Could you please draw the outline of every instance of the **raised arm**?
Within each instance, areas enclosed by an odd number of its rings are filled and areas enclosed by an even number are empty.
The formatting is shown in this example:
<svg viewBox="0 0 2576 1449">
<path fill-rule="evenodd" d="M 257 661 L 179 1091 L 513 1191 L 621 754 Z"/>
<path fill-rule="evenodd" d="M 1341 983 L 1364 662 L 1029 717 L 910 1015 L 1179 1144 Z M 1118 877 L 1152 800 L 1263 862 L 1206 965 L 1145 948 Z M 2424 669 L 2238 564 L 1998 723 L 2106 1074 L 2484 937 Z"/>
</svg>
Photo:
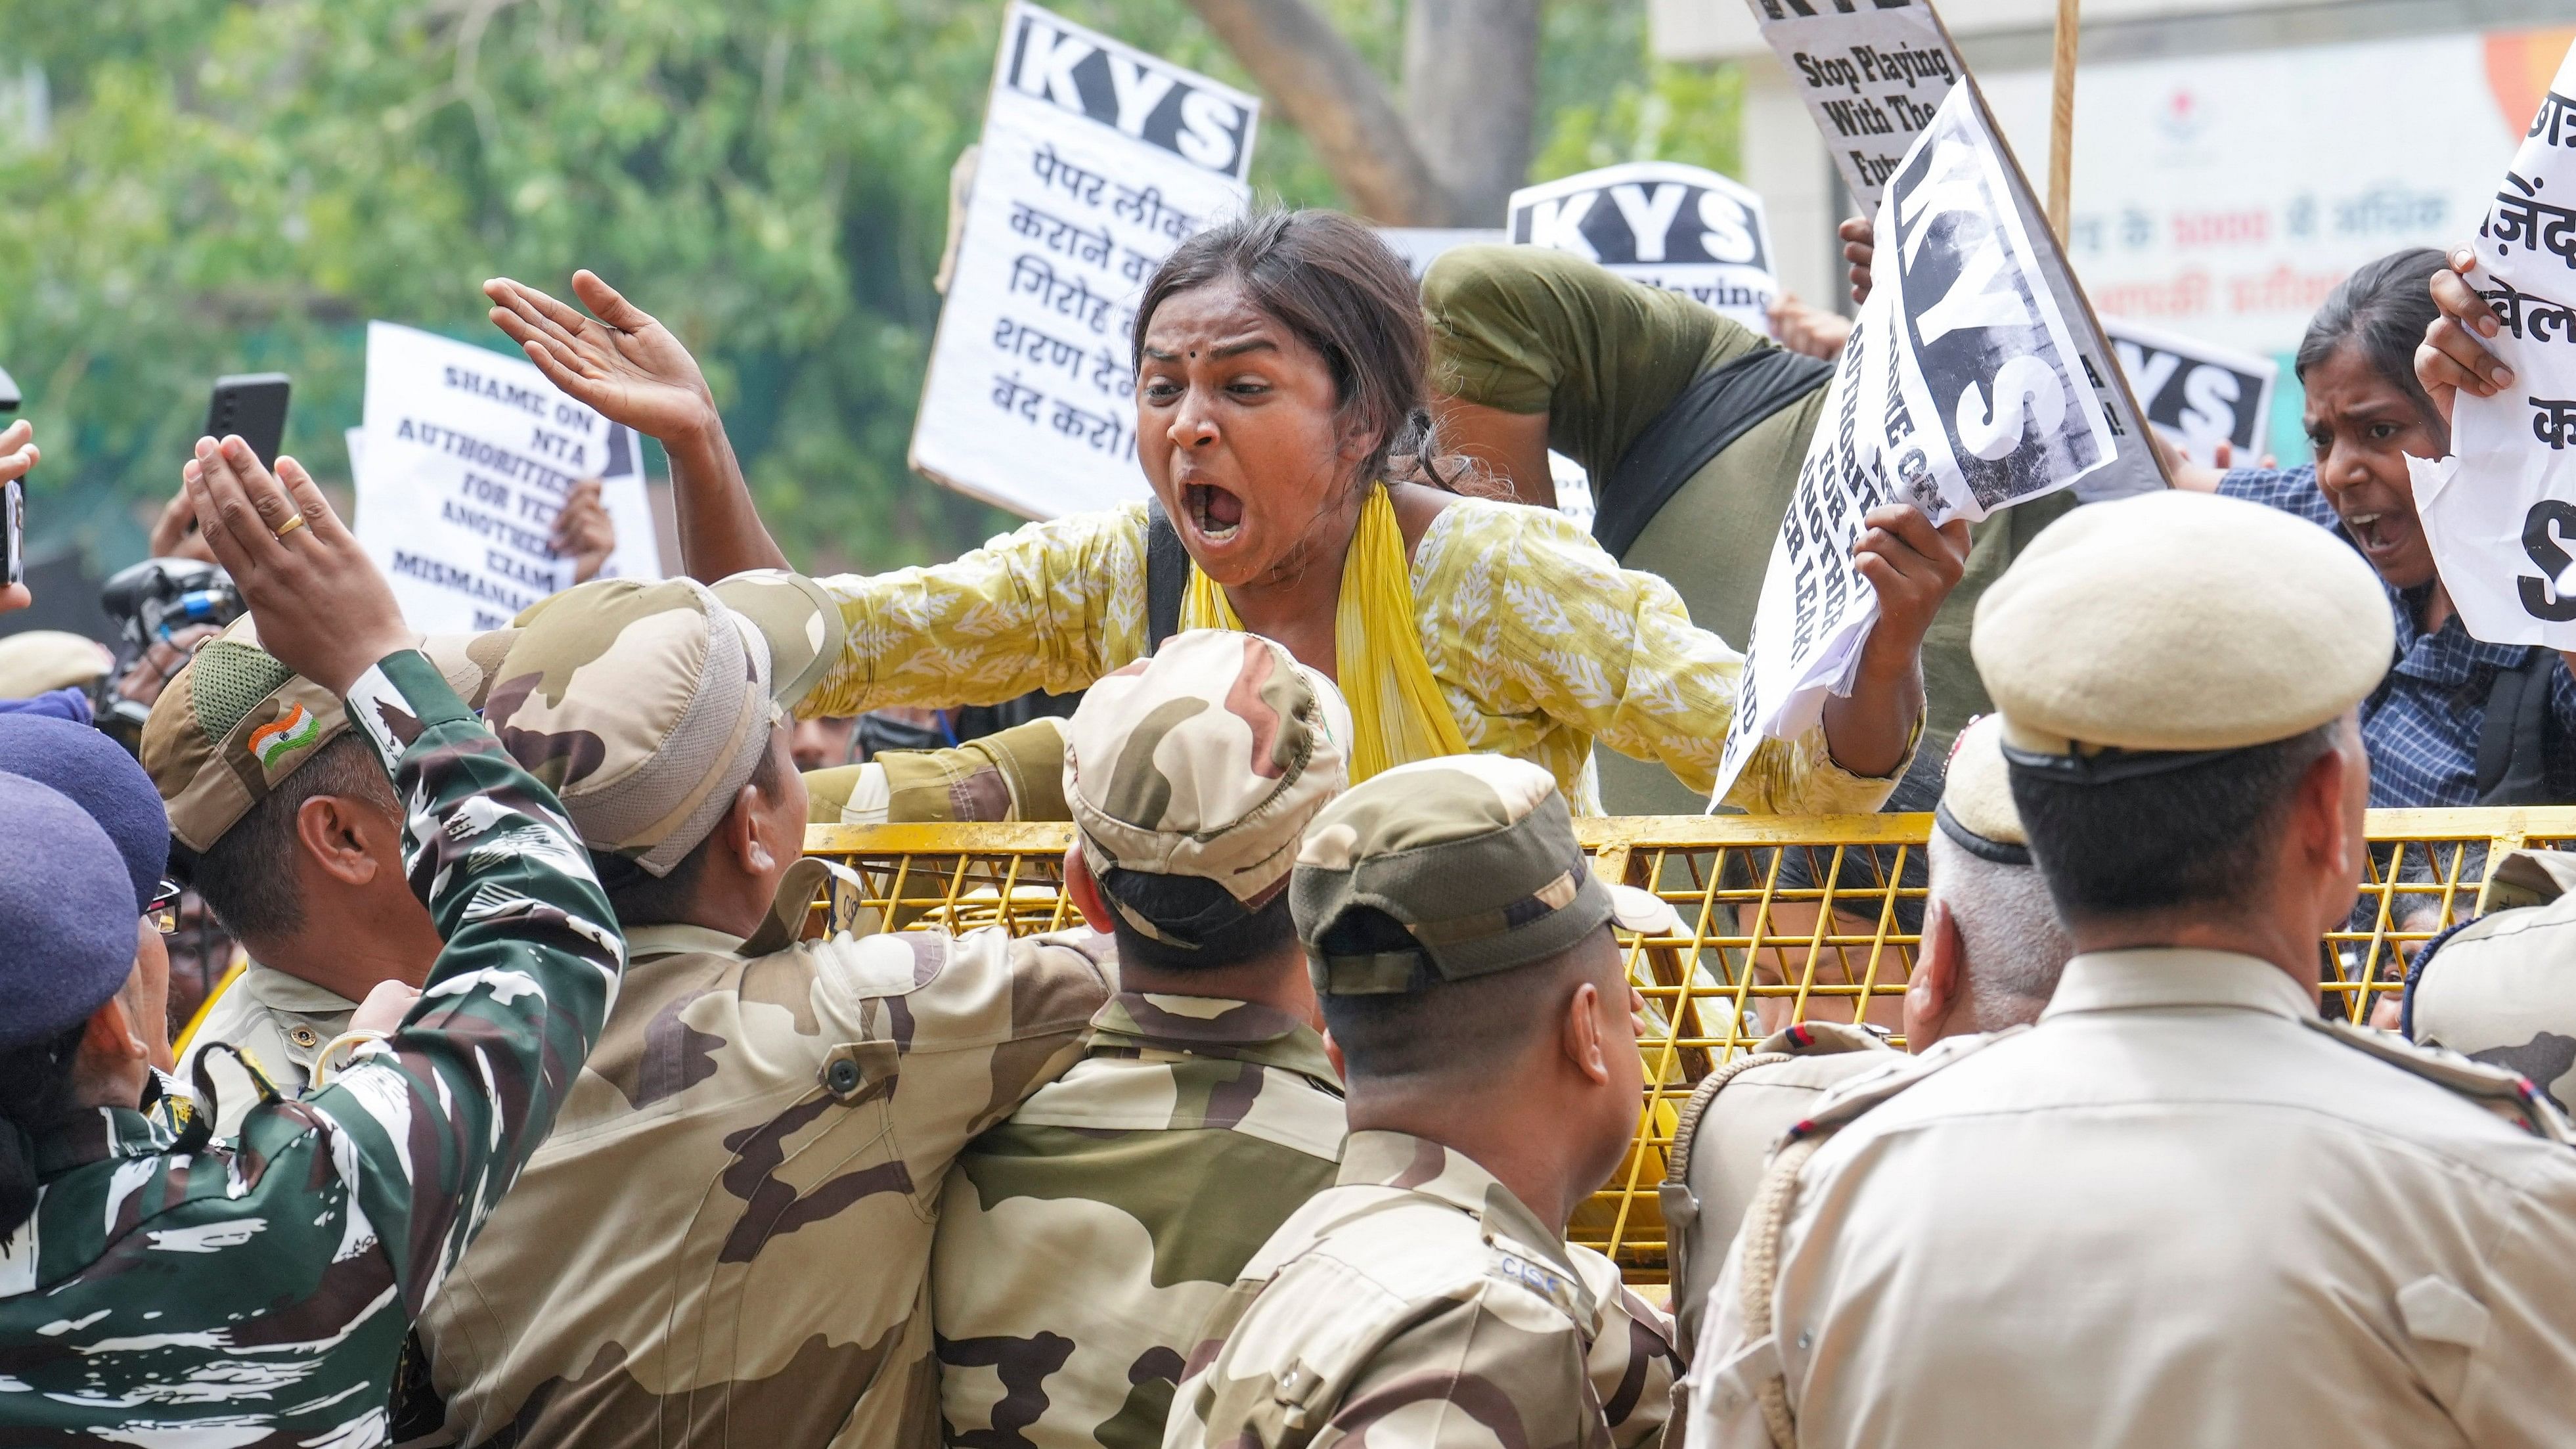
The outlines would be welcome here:
<svg viewBox="0 0 2576 1449">
<path fill-rule="evenodd" d="M 1672 586 L 1656 575 L 1620 569 L 1592 540 L 1559 516 L 1495 511 L 1461 517 L 1477 533 L 1449 540 L 1447 548 L 1469 547 L 1478 575 L 1460 594 L 1491 597 L 1492 630 L 1468 639 L 1506 691 L 1488 707 L 1536 711 L 1579 726 L 1620 752 L 1665 764 L 1690 789 L 1710 789 L 1737 699 L 1744 658 L 1726 641 L 1694 624 Z M 1792 741 L 1763 741 L 1728 801 L 1759 814 L 1861 813 L 1875 809 L 1907 762 L 1923 706 L 1913 646 L 1882 618 L 1876 645 L 1890 664 L 1865 663 L 1853 699 L 1836 701 L 1860 724 L 1866 756 L 1837 725 L 1830 706 L 1825 724 Z"/>
<path fill-rule="evenodd" d="M 688 351 L 670 331 L 587 269 L 573 275 L 572 288 L 591 316 L 516 280 L 497 278 L 485 282 L 491 318 L 559 388 L 611 420 L 634 427 L 662 444 L 670 461 L 683 568 L 692 577 L 706 583 L 746 570 L 790 566 L 759 518 L 702 373 Z"/>
<path fill-rule="evenodd" d="M 348 1068 L 317 1095 L 255 1108 L 241 1135 L 245 1151 L 274 1153 L 324 1126 L 331 1168 L 364 1212 L 347 1221 L 349 1251 L 373 1244 L 386 1254 L 408 1310 L 415 1312 L 545 1135 L 599 1032 L 624 956 L 623 942 L 582 846 L 549 789 L 522 770 L 417 650 L 386 585 L 300 466 L 281 457 L 282 488 L 237 438 L 203 443 L 186 479 L 209 545 L 240 587 L 267 649 L 282 663 L 342 695 L 357 735 L 375 750 L 403 803 L 405 870 L 445 941 L 419 999 L 389 1039 L 358 1047 Z"/>
<path fill-rule="evenodd" d="M 949 562 L 868 576 L 844 575 L 817 580 L 836 599 L 847 625 L 847 643 L 838 662 L 799 707 L 807 715 L 848 715 L 882 707 L 998 703 L 1037 688 L 1059 693 L 1084 686 L 1145 652 L 1143 569 L 1146 509 L 1137 506 L 1029 524 Z"/>
</svg>

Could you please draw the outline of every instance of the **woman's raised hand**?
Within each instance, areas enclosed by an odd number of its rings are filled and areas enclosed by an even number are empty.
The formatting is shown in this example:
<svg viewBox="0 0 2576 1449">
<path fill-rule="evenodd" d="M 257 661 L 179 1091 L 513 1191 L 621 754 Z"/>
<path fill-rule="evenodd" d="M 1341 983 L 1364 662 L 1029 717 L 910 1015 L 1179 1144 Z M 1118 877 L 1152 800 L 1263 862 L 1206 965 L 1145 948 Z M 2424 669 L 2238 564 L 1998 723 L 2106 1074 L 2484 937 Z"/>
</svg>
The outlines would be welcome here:
<svg viewBox="0 0 2576 1449">
<path fill-rule="evenodd" d="M 2448 427 L 2456 394 L 2462 387 L 2479 397 L 2487 397 L 2512 384 L 2515 374 L 2479 340 L 2496 336 L 2500 327 L 2494 312 L 2463 275 L 2475 265 L 2475 255 L 2463 246 L 2450 252 L 2450 266 L 2431 275 L 2431 294 L 2441 315 L 2430 324 L 2415 354 L 2416 376 Z"/>
<path fill-rule="evenodd" d="M 572 275 L 573 292 L 589 310 L 590 316 L 538 290 L 504 277 L 487 280 L 483 290 L 493 302 L 490 317 L 560 389 L 613 421 L 627 425 L 670 446 L 715 427 L 717 414 L 701 371 L 687 350 L 670 331 L 586 268 Z"/>
</svg>

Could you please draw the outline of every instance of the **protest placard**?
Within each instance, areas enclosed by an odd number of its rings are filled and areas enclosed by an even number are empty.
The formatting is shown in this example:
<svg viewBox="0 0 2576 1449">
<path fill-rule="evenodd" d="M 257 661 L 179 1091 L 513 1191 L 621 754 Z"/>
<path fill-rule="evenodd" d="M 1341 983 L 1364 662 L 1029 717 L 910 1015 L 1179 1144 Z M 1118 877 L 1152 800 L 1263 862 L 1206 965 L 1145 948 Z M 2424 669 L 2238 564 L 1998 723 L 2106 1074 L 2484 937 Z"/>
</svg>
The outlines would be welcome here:
<svg viewBox="0 0 2576 1449">
<path fill-rule="evenodd" d="M 1607 167 L 1516 191 L 1507 199 L 1509 241 L 1561 251 L 1598 263 L 1614 273 L 1693 298 L 1765 337 L 1769 335 L 1767 309 L 1778 293 L 1764 207 L 1758 194 L 1713 170 L 1667 162 L 1636 162 Z"/>
<path fill-rule="evenodd" d="M 1863 7 L 1829 0 L 1748 0 L 1766 42 L 1774 49 L 1825 140 L 1838 172 L 1865 216 L 1876 214 L 1883 186 L 1966 67 L 1927 0 L 1873 0 Z"/>
<path fill-rule="evenodd" d="M 2235 466 L 2254 466 L 2264 449 L 2278 363 L 2269 357 L 2212 344 L 2123 317 L 2105 317 L 2102 325 L 2149 423 L 2164 431 L 2188 457 L 2205 465 L 2214 465 L 2219 443 L 2232 444 Z"/>
<path fill-rule="evenodd" d="M 2010 161 L 1970 88 L 1958 87 L 1888 177 L 1875 223 L 1877 280 L 1842 354 L 1768 564 L 1712 803 L 1722 801 L 1762 737 L 1795 737 L 1819 721 L 1828 695 L 1847 692 L 1878 603 L 1850 554 L 1869 509 L 1912 502 L 1937 523 L 1972 518 L 2069 486 L 2143 447 L 2142 439 L 2115 435 L 2086 374 L 2068 321 L 2045 282 L 2036 227 L 2010 200 Z"/>
<path fill-rule="evenodd" d="M 521 609 L 574 582 L 575 560 L 555 556 L 547 544 L 556 515 L 574 483 L 596 477 L 618 537 L 600 577 L 660 578 L 661 567 L 637 434 L 564 395 L 526 360 L 396 324 L 374 322 L 369 325 L 362 429 L 351 452 L 356 498 L 355 535 L 389 580 L 408 623 L 425 632 L 461 632 L 502 627 Z"/>
<path fill-rule="evenodd" d="M 2143 436 L 2142 411 L 2131 394 L 2091 306 L 2073 276 L 2059 238 L 2046 227 L 2039 202 L 1931 0 L 1872 0 L 1864 6 L 1845 0 L 1747 0 L 1765 41 L 1777 53 L 1829 145 L 1838 171 L 1866 215 L 1876 216 L 1884 188 L 1923 131 L 1932 124 L 1954 88 L 1967 90 L 1981 130 L 1994 139 L 2007 201 L 2037 249 L 2038 272 L 2069 328 L 2076 354 L 2113 437 Z M 2094 502 L 2168 486 L 2152 448 L 2126 449 L 2078 486 L 2079 497 Z"/>
<path fill-rule="evenodd" d="M 2435 462 L 2408 458 L 2420 519 L 2442 580 L 2469 634 L 2485 642 L 2576 649 L 2576 47 L 2571 47 L 2540 105 L 2476 238 L 2477 265 L 2468 278 L 2498 315 L 2499 332 L 2488 344 L 2515 374 L 2512 385 L 2485 399 L 2459 391 L 2452 415 L 2452 455 Z"/>
<path fill-rule="evenodd" d="M 1053 517 L 1142 499 L 1148 491 L 1135 459 L 1135 405 L 1130 343 L 1135 304 L 1154 269 L 1181 240 L 1242 206 L 1259 105 L 1252 97 L 1025 4 L 1013 3 L 1006 17 L 960 249 L 934 342 L 910 450 L 911 467 L 946 486 L 1031 517 Z"/>
</svg>

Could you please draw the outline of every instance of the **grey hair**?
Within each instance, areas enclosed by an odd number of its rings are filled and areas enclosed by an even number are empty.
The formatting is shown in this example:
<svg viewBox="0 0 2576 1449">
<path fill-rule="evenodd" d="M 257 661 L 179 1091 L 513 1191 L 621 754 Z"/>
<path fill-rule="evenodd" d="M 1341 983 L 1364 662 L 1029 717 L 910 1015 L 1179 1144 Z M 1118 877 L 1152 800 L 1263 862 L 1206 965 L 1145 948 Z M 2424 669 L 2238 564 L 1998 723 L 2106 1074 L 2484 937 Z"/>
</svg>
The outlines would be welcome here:
<svg viewBox="0 0 2576 1449">
<path fill-rule="evenodd" d="M 1988 1031 L 2031 1020 L 2052 995 L 2073 948 L 2036 866 L 2004 864 L 1976 856 L 1935 829 L 1926 847 L 1930 900 L 1945 902 L 1957 923 L 1967 952 L 1962 968 L 1964 998 L 1977 1030 Z"/>
</svg>

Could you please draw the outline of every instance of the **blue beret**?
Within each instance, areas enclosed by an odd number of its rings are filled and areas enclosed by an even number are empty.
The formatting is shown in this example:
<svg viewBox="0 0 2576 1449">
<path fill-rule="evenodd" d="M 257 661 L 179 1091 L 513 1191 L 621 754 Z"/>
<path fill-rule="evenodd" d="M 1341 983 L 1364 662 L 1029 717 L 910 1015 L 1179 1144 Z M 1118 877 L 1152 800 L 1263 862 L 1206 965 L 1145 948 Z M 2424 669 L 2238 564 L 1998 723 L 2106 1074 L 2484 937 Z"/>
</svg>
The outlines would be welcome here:
<svg viewBox="0 0 2576 1449">
<path fill-rule="evenodd" d="M 149 776 L 132 756 L 99 731 L 61 720 L 26 714 L 0 715 L 0 768 L 42 783 L 72 799 L 96 821 L 117 849 L 133 882 L 138 916 L 147 908 L 168 865 L 170 834 L 166 809 Z"/>
<path fill-rule="evenodd" d="M 9 944 L 0 954 L 0 1049 L 56 1037 L 89 1017 L 124 984 L 135 961 L 137 924 L 125 867 L 109 837 L 85 810 L 61 793 L 17 774 L 0 773 L 0 940 Z"/>
</svg>

